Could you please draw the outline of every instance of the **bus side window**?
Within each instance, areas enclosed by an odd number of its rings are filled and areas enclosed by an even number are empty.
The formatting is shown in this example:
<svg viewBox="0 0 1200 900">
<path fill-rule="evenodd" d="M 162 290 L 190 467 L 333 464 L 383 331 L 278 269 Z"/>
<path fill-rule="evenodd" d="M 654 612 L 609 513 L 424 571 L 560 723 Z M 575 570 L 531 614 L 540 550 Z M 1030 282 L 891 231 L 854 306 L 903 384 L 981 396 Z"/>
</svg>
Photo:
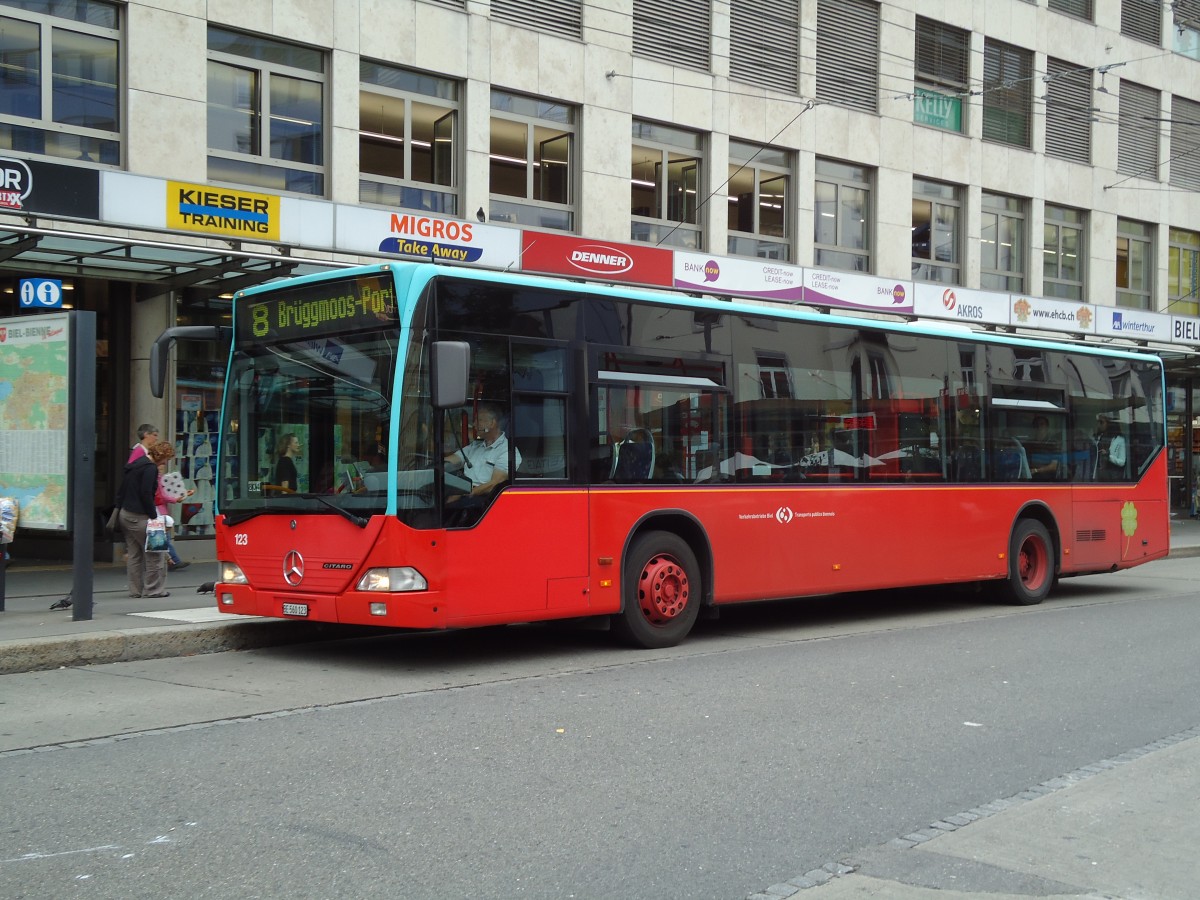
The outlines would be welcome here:
<svg viewBox="0 0 1200 900">
<path fill-rule="evenodd" d="M 521 456 L 521 462 L 516 471 L 516 478 L 567 478 L 565 423 L 565 401 L 559 398 L 537 397 L 519 397 L 515 400 L 513 418 L 513 437 Z"/>
</svg>

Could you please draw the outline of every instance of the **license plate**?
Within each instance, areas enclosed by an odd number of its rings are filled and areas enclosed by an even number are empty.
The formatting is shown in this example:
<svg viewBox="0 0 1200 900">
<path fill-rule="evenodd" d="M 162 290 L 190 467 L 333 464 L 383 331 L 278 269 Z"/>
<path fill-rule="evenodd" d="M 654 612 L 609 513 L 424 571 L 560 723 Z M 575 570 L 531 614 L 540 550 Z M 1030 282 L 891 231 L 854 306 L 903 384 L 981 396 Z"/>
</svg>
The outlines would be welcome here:
<svg viewBox="0 0 1200 900">
<path fill-rule="evenodd" d="M 282 611 L 284 615 L 291 616 L 307 617 L 309 613 L 309 605 L 300 603 L 284 603 L 282 607 Z"/>
</svg>

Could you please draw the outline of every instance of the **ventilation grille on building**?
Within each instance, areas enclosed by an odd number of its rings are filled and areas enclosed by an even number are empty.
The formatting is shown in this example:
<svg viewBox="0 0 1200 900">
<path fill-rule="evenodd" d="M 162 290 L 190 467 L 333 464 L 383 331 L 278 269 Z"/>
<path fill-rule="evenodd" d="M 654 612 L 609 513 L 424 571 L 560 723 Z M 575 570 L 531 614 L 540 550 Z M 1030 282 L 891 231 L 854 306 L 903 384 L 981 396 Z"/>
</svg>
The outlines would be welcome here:
<svg viewBox="0 0 1200 900">
<path fill-rule="evenodd" d="M 452 9 L 465 12 L 466 8 L 466 0 L 424 0 L 426 2 Z"/>
<path fill-rule="evenodd" d="M 1172 97 L 1171 125 L 1171 141 L 1170 184 L 1177 186 L 1200 190 L 1200 137 L 1200 103 L 1176 96 Z"/>
<path fill-rule="evenodd" d="M 1092 21 L 1093 5 L 1092 0 L 1049 0 L 1048 9 L 1089 21 Z"/>
<path fill-rule="evenodd" d="M 1159 91 L 1121 79 L 1119 103 L 1118 150 L 1118 171 L 1151 180 L 1158 180 L 1160 98 Z"/>
<path fill-rule="evenodd" d="M 730 76 L 739 81 L 794 94 L 798 93 L 799 25 L 799 0 L 732 0 L 730 30 Z"/>
<path fill-rule="evenodd" d="M 1057 59 L 1047 59 L 1046 108 L 1046 155 L 1086 164 L 1090 163 L 1093 109 L 1091 104 L 1093 71 Z"/>
<path fill-rule="evenodd" d="M 874 112 L 878 110 L 879 35 L 880 6 L 870 0 L 819 0 L 817 15 L 816 93 L 818 99 Z"/>
<path fill-rule="evenodd" d="M 529 29 L 580 40 L 582 39 L 582 0 L 540 0 L 536 3 L 520 2 L 516 0 L 491 0 L 491 14 L 494 19 Z"/>
<path fill-rule="evenodd" d="M 633 50 L 635 55 L 706 72 L 711 70 L 711 0 L 633 0 Z"/>
<path fill-rule="evenodd" d="M 1162 19 L 1163 3 L 1159 0 L 1121 0 L 1121 33 L 1160 47 L 1162 42 Z"/>
</svg>

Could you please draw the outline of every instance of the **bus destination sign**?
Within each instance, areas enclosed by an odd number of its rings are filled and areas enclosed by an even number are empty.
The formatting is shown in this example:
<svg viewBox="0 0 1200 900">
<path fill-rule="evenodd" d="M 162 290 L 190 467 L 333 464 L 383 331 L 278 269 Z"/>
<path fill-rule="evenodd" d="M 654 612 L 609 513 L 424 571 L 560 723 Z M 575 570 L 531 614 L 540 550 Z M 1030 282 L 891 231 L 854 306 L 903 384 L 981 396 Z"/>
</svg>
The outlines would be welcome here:
<svg viewBox="0 0 1200 900">
<path fill-rule="evenodd" d="M 246 298 L 237 310 L 237 342 L 244 343 L 289 341 L 328 335 L 393 328 L 399 325 L 395 289 L 390 276 L 384 274 L 310 284 Z"/>
</svg>

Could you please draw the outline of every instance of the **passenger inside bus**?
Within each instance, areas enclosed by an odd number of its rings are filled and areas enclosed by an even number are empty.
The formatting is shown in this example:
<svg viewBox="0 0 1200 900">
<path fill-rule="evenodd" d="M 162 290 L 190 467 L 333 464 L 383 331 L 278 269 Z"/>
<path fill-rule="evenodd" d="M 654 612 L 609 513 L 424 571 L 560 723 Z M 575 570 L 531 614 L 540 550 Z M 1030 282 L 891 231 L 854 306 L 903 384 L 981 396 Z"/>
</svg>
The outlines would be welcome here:
<svg viewBox="0 0 1200 900">
<path fill-rule="evenodd" d="M 1033 479 L 1041 480 L 1058 480 L 1066 466 L 1062 445 L 1062 435 L 1052 432 L 1049 419 L 1044 415 L 1036 415 L 1032 422 L 1032 432 L 1025 442 L 1029 456 L 1029 463 Z"/>
</svg>

